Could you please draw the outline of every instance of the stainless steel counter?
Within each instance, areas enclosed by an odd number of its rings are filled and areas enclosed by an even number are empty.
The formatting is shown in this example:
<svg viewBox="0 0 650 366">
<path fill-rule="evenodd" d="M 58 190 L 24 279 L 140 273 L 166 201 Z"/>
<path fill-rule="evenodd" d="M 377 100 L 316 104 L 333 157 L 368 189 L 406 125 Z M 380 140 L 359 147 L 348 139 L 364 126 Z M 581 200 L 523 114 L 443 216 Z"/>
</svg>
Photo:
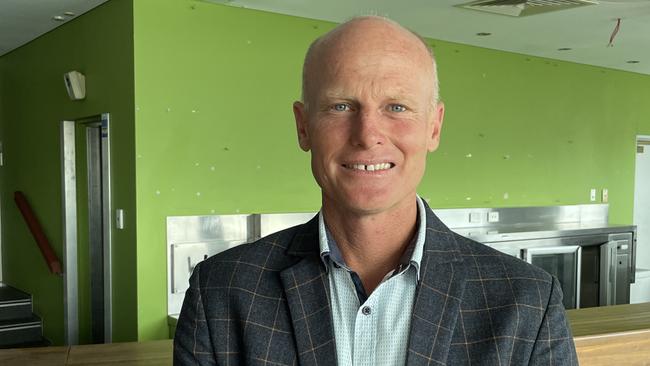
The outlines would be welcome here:
<svg viewBox="0 0 650 366">
<path fill-rule="evenodd" d="M 622 281 L 634 282 L 635 262 L 636 227 L 629 225 L 617 225 L 608 223 L 608 204 L 497 208 L 433 209 L 434 213 L 451 229 L 459 234 L 490 246 L 498 250 L 538 265 L 561 279 L 562 275 L 544 267 L 541 262 L 556 262 L 552 266 L 568 266 L 571 254 L 575 260 L 572 270 L 578 273 L 572 278 L 566 277 L 564 282 L 578 282 L 571 291 L 578 293 L 580 289 L 580 258 L 588 255 L 588 265 L 597 260 L 601 262 L 601 268 L 593 270 L 599 277 L 593 280 L 600 283 Z M 281 214 L 258 214 L 167 217 L 168 270 L 168 313 L 173 315 L 179 312 L 190 275 L 196 263 L 221 251 L 240 244 L 253 241 L 274 232 L 305 222 L 316 213 L 285 213 Z M 599 305 L 622 303 L 614 298 L 615 286 L 598 290 L 608 295 L 597 301 Z M 616 262 L 626 267 L 625 271 L 612 267 Z M 575 254 L 565 251 L 570 247 L 575 248 Z M 629 297 L 629 284 L 627 294 L 619 294 L 621 298 Z M 579 303 L 579 295 L 575 294 L 574 302 Z M 603 263 L 608 261 L 608 269 Z M 620 280 L 625 273 L 626 279 Z"/>
<path fill-rule="evenodd" d="M 461 235 L 486 244 L 494 242 L 500 242 L 562 237 L 572 236 L 591 235 L 631 232 L 635 231 L 635 226 L 629 225 L 614 225 L 599 223 L 577 223 L 545 224 L 505 225 L 486 228 L 454 228 L 452 230 Z"/>
<path fill-rule="evenodd" d="M 599 306 L 629 303 L 629 285 L 635 281 L 636 228 L 631 225 L 617 225 L 609 223 L 607 204 L 541 207 L 442 209 L 433 210 L 446 225 L 459 234 L 485 244 L 493 248 L 531 263 L 544 269 L 558 278 L 565 294 L 564 305 L 569 308 Z"/>
</svg>

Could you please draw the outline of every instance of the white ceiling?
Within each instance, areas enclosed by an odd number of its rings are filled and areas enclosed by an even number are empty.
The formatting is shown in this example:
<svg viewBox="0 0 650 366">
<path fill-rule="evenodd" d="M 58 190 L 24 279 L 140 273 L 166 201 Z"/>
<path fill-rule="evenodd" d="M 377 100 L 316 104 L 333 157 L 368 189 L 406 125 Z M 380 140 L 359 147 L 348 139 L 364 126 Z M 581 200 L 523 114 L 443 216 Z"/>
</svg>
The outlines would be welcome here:
<svg viewBox="0 0 650 366">
<path fill-rule="evenodd" d="M 206 0 L 212 2 L 304 17 L 339 22 L 356 15 L 382 15 L 393 19 L 426 37 L 482 47 L 641 73 L 650 75 L 650 0 L 603 0 L 594 5 L 523 17 L 513 17 L 464 9 L 454 6 L 469 2 L 468 0 L 253 0 Z M 611 35 L 615 27 L 617 18 L 621 18 L 621 25 L 612 47 L 607 47 Z M 476 36 L 480 32 L 489 32 L 490 36 Z M 557 50 L 566 47 L 573 49 L 566 51 Z M 627 61 L 641 61 L 634 64 Z"/>
<path fill-rule="evenodd" d="M 641 73 L 650 75 L 650 0 L 603 0 L 595 5 L 518 18 L 463 9 L 453 6 L 467 2 L 462 0 L 276 0 L 206 0 L 229 5 L 336 22 L 340 22 L 352 16 L 372 14 L 387 16 L 430 38 L 513 52 Z M 109 0 L 0 0 L 0 55 L 8 52 Z M 617 18 L 622 18 L 621 26 L 612 47 L 607 47 L 610 36 L 615 27 Z M 51 18 L 72 11 L 76 16 L 64 16 L 65 22 L 57 22 Z M 476 36 L 480 32 L 489 32 L 490 36 Z M 566 47 L 573 49 L 566 51 L 557 50 Z M 634 64 L 627 61 L 640 61 Z"/>
<path fill-rule="evenodd" d="M 0 0 L 0 55 L 7 53 L 65 23 L 108 0 Z M 55 21 L 53 16 L 63 16 L 64 21 Z M 65 15 L 64 12 L 70 12 L 76 15 Z"/>
</svg>

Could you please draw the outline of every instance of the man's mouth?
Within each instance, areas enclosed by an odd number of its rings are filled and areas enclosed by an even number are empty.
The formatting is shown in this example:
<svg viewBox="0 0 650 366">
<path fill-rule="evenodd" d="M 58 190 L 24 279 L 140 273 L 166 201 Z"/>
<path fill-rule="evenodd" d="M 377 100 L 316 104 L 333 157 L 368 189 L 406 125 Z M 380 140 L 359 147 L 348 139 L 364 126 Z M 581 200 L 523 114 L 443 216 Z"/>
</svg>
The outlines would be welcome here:
<svg viewBox="0 0 650 366">
<path fill-rule="evenodd" d="M 392 163 L 379 163 L 377 164 L 343 164 L 344 167 L 348 169 L 354 170 L 367 171 L 378 171 L 387 170 L 392 168 L 396 165 Z"/>
</svg>

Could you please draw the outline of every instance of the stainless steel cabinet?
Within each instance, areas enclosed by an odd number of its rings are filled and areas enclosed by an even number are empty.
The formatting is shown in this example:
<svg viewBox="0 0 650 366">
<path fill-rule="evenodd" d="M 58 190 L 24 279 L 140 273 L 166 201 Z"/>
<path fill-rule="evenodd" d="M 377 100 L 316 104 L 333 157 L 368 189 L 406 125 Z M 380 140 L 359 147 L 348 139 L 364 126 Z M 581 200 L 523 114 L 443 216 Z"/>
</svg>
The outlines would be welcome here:
<svg viewBox="0 0 650 366">
<path fill-rule="evenodd" d="M 502 252 L 516 256 L 547 271 L 558 279 L 562 288 L 564 296 L 564 304 L 567 309 L 623 304 L 629 303 L 629 289 L 633 279 L 634 268 L 633 263 L 633 232 L 621 233 L 588 235 L 485 243 Z"/>
<path fill-rule="evenodd" d="M 605 289 L 600 294 L 600 305 L 612 305 L 629 303 L 630 294 L 629 291 L 631 260 L 631 252 L 632 246 L 629 240 L 626 239 L 622 240 L 613 240 L 608 242 L 600 247 L 600 277 L 601 289 Z"/>
</svg>

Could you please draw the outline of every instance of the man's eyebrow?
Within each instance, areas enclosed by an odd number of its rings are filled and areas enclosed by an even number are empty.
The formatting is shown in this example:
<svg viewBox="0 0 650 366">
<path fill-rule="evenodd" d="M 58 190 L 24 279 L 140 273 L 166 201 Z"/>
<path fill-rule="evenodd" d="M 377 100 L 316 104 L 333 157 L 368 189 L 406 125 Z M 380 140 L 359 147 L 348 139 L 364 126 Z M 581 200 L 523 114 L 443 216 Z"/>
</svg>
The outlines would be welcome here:
<svg viewBox="0 0 650 366">
<path fill-rule="evenodd" d="M 385 99 L 392 101 L 409 101 L 413 99 L 413 97 L 409 95 L 405 94 L 394 94 L 389 96 Z"/>
<path fill-rule="evenodd" d="M 417 105 L 418 98 L 417 96 L 412 94 L 406 93 L 401 93 L 399 94 L 392 94 L 386 97 L 385 101 L 387 102 L 391 102 L 407 104 L 411 107 L 415 107 L 416 103 Z"/>
<path fill-rule="evenodd" d="M 346 93 L 342 91 L 329 91 L 322 94 L 322 99 L 340 99 L 356 101 L 357 98 Z M 416 98 L 411 93 L 398 92 L 394 93 L 390 93 L 382 99 L 395 101 L 400 100 L 412 100 Z"/>
<path fill-rule="evenodd" d="M 418 99 L 417 95 L 407 90 L 399 89 L 391 90 L 385 93 L 380 90 L 377 100 L 381 100 L 382 103 L 397 103 L 404 104 L 412 108 L 416 106 Z M 342 101 L 356 104 L 360 103 L 359 98 L 341 89 L 326 90 L 320 96 L 316 102 L 316 104 L 322 107 L 334 101 Z"/>
</svg>

